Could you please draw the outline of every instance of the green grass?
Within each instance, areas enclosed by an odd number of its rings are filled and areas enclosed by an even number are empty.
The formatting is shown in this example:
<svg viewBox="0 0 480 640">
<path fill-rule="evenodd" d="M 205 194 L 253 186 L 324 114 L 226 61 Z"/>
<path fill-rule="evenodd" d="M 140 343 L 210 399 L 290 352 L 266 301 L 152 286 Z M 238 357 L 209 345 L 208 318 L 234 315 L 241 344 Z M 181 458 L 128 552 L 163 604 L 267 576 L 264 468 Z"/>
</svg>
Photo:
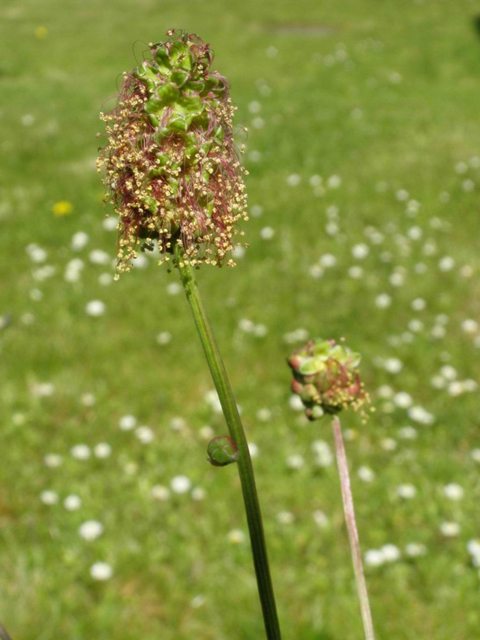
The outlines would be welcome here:
<svg viewBox="0 0 480 640">
<path fill-rule="evenodd" d="M 284 359 L 294 347 L 283 336 L 302 327 L 312 336 L 345 337 L 363 356 L 363 374 L 377 410 L 365 426 L 354 414 L 344 416 L 362 550 L 394 544 L 403 552 L 399 560 L 366 569 L 378 639 L 470 640 L 480 636 L 479 570 L 472 565 L 466 542 L 480 536 L 478 465 L 470 452 L 480 447 L 478 391 L 454 396 L 430 383 L 444 364 L 456 368 L 459 380 L 479 379 L 478 335 L 464 332 L 462 322 L 479 316 L 479 181 L 480 132 L 478 125 L 480 41 L 472 22 L 479 7 L 472 1 L 379 2 L 371 0 L 272 2 L 125 2 L 4 0 L 0 9 L 0 152 L 0 314 L 11 314 L 11 324 L 0 331 L 0 619 L 15 640 L 192 640 L 253 640 L 262 637 L 262 623 L 248 543 L 231 544 L 228 532 L 246 529 L 236 469 L 209 467 L 201 427 L 209 424 L 217 436 L 227 432 L 222 419 L 204 400 L 212 385 L 184 296 L 166 293 L 179 276 L 150 264 L 105 287 L 98 277 L 112 268 L 90 263 L 89 252 L 98 248 L 115 256 L 115 234 L 103 228 L 102 188 L 94 167 L 100 111 L 116 91 L 116 79 L 141 56 L 146 42 L 159 40 L 171 26 L 196 32 L 215 47 L 215 66 L 230 79 L 239 123 L 249 126 L 247 157 L 249 202 L 264 209 L 244 227 L 250 248 L 235 270 L 204 268 L 198 276 L 250 438 L 260 448 L 255 464 L 281 620 L 286 640 L 356 640 L 362 633 L 335 466 L 317 467 L 311 445 L 320 438 L 332 446 L 329 421 L 308 424 L 288 406 L 290 375 Z M 408 394 L 436 418 L 432 425 L 417 424 L 376 391 L 385 385 Z M 166 503 L 151 498 L 151 488 L 182 474 L 207 493 L 204 501 L 173 493 Z M 147 445 L 117 425 L 125 413 L 154 429 L 155 439 Z M 78 461 L 69 452 L 75 444 L 111 444 L 111 457 Z M 316 196 L 308 180 L 312 175 L 341 176 L 341 185 Z M 86 542 L 78 534 L 80 524 L 97 519 L 106 529 L 96 541 Z M 89 568 L 98 561 L 110 563 L 115 574 L 106 583 L 92 580 Z M 325 254 L 335 254 L 338 263 L 315 280 L 309 270 Z M 65 265 L 77 257 L 85 262 L 78 283 L 64 280 Z M 33 264 L 25 248 L 34 242 L 48 253 L 45 263 Z M 238 328 L 242 318 L 269 328 L 260 338 Z M 462 501 L 448 500 L 442 488 L 453 481 L 465 489 Z M 62 199 L 73 203 L 73 214 L 55 218 L 51 207 Z M 107 312 L 96 319 L 84 310 L 91 299 L 104 301 Z M 325 229 L 331 207 L 338 207 L 338 235 L 330 236 Z M 426 555 L 412 560 L 404 551 L 411 541 L 426 545 Z M 86 231 L 90 243 L 80 251 L 71 250 L 72 235 Z M 71 513 L 62 507 L 65 496 L 80 495 L 83 507 Z M 398 485 L 415 484 L 417 496 L 405 501 L 396 494 Z M 387 373 L 380 362 L 395 357 L 404 364 L 399 374 Z M 461 533 L 448 539 L 439 530 L 443 522 L 458 522 Z M 431 336 L 439 314 L 447 317 L 445 338 Z M 354 259 L 350 249 L 361 242 L 371 247 L 364 261 Z M 44 490 L 57 491 L 60 503 L 47 507 L 39 498 Z M 35 385 L 48 382 L 55 386 L 50 397 L 34 395 Z M 384 234 L 382 243 L 374 245 L 364 233 L 369 226 Z M 296 453 L 306 460 L 299 470 L 289 469 L 285 460 Z M 43 458 L 52 453 L 63 456 L 63 465 L 50 469 Z M 392 297 L 391 307 L 379 310 L 374 299 L 384 292 Z M 446 255 L 455 259 L 453 270 L 442 273 L 437 264 Z M 422 204 L 415 219 L 405 214 L 409 198 Z M 394 288 L 388 278 L 401 267 L 405 285 Z M 399 428 L 415 425 L 416 440 L 401 439 Z M 367 484 L 356 473 L 366 465 L 376 476 Z M 320 529 L 311 514 L 321 509 L 329 525 Z M 55 267 L 55 275 L 39 282 L 44 264 Z M 159 346 L 155 336 L 170 331 L 172 342 Z M 262 407 L 271 410 L 271 419 L 261 422 L 256 416 Z M 347 271 L 356 263 L 365 270 L 356 280 Z M 276 518 L 284 510 L 295 516 L 289 525 Z M 264 227 L 276 230 L 271 241 L 260 238 Z M 172 419 L 179 416 L 186 422 L 181 430 L 172 429 Z M 414 317 L 424 322 L 415 333 L 407 328 Z M 412 311 L 411 302 L 421 297 L 426 309 Z M 424 235 L 416 241 L 407 235 L 417 225 Z M 286 183 L 292 173 L 302 177 L 298 187 Z M 82 404 L 84 394 L 95 394 L 94 406 Z M 49 29 L 43 40 L 34 35 L 39 25 Z M 385 450 L 385 438 L 397 441 L 396 450 Z M 248 110 L 254 100 L 262 105 L 257 115 Z M 398 200 L 398 190 L 408 191 L 408 201 Z M 252 126 L 258 115 L 265 127 Z M 428 242 L 436 253 L 424 255 Z M 44 295 L 33 301 L 32 289 Z"/>
</svg>

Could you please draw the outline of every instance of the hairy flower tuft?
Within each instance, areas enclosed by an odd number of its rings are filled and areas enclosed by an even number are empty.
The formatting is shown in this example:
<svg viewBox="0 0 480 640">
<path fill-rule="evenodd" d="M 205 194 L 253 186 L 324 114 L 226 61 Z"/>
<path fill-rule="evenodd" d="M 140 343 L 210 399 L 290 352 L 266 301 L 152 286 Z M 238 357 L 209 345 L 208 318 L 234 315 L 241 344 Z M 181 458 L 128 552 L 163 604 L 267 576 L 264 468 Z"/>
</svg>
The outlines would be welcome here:
<svg viewBox="0 0 480 640">
<path fill-rule="evenodd" d="M 159 264 L 168 260 L 176 243 L 181 245 L 185 261 L 193 265 L 204 263 L 216 265 L 233 264 L 231 253 L 234 247 L 240 219 L 247 219 L 245 186 L 242 175 L 247 173 L 239 161 L 239 153 L 234 145 L 232 124 L 235 108 L 230 101 L 228 80 L 211 69 L 213 56 L 210 46 L 195 35 L 177 31 L 167 31 L 168 41 L 150 45 L 150 57 L 124 76 L 117 104 L 112 112 L 99 116 L 105 121 L 108 143 L 100 152 L 98 168 L 103 174 L 107 201 L 111 203 L 119 217 L 120 234 L 117 261 L 117 273 L 129 270 L 140 249 L 154 250 L 156 244 L 161 254 Z"/>
<path fill-rule="evenodd" d="M 319 339 L 308 341 L 304 346 L 296 350 L 287 361 L 293 372 L 294 378 L 292 385 L 292 389 L 301 399 L 306 408 L 306 415 L 311 421 L 322 417 L 325 413 L 334 414 L 351 405 L 357 411 L 368 399 L 358 371 L 360 355 L 352 352 L 342 345 L 338 345 L 334 340 L 324 340 Z"/>
</svg>

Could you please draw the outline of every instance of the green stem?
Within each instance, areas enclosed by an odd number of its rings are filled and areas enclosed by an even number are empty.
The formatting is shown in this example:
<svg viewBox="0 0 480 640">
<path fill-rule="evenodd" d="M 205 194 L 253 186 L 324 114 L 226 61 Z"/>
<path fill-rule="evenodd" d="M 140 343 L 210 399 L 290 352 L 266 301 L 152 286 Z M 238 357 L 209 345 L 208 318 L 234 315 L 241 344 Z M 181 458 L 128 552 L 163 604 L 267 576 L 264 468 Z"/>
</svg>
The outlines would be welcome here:
<svg viewBox="0 0 480 640">
<path fill-rule="evenodd" d="M 193 269 L 183 261 L 181 247 L 175 248 L 175 257 L 187 298 L 192 310 L 195 322 L 231 436 L 235 441 L 239 450 L 238 468 L 242 489 L 248 524 L 259 593 L 263 614 L 267 639 L 272 640 L 281 640 L 281 636 L 269 566 L 259 502 L 255 483 L 253 467 L 246 437 L 224 364 L 198 288 Z"/>
</svg>

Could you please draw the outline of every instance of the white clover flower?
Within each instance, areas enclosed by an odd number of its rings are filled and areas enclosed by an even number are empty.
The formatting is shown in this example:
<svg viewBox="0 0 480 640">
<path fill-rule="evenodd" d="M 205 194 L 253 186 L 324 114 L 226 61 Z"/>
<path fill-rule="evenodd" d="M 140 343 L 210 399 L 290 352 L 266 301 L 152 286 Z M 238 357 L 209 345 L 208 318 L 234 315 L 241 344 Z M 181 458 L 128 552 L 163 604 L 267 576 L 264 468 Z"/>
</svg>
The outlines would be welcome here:
<svg viewBox="0 0 480 640">
<path fill-rule="evenodd" d="M 423 424 L 430 425 L 434 423 L 435 417 L 430 413 L 420 406 L 414 406 L 409 409 L 408 414 L 409 418 L 414 421 Z"/>
<path fill-rule="evenodd" d="M 386 451 L 392 451 L 396 449 L 397 447 L 397 442 L 392 438 L 386 438 L 382 439 L 381 444 L 382 448 Z"/>
<path fill-rule="evenodd" d="M 74 459 L 83 461 L 88 460 L 91 456 L 91 451 L 89 446 L 85 444 L 80 444 L 73 446 L 70 450 L 71 455 Z"/>
<path fill-rule="evenodd" d="M 423 233 L 423 230 L 418 226 L 413 226 L 407 232 L 410 239 L 415 240 L 413 241 L 418 240 L 422 237 Z"/>
<path fill-rule="evenodd" d="M 292 410 L 297 412 L 304 411 L 304 407 L 303 403 L 301 399 L 298 395 L 294 395 L 292 394 L 289 399 L 289 405 Z"/>
<path fill-rule="evenodd" d="M 365 259 L 368 255 L 370 250 L 368 246 L 368 245 L 361 243 L 360 244 L 354 245 L 351 252 L 352 252 L 353 257 L 360 260 Z"/>
<path fill-rule="evenodd" d="M 474 270 L 472 266 L 470 265 L 465 265 L 461 267 L 460 271 L 460 275 L 465 278 L 470 278 L 474 275 Z"/>
<path fill-rule="evenodd" d="M 138 439 L 144 444 L 149 444 L 154 440 L 155 436 L 154 432 L 150 427 L 146 426 L 140 426 L 135 430 L 135 434 Z"/>
<path fill-rule="evenodd" d="M 249 103 L 248 108 L 250 112 L 250 113 L 255 114 L 259 113 L 261 110 L 261 103 L 257 101 L 253 101 Z"/>
<path fill-rule="evenodd" d="M 393 401 L 396 406 L 400 408 L 409 408 L 413 404 L 413 400 L 411 396 L 406 392 L 399 392 L 394 395 Z"/>
<path fill-rule="evenodd" d="M 259 449 L 257 445 L 255 443 L 251 442 L 249 442 L 248 445 L 248 447 L 251 458 L 255 458 L 258 457 L 259 453 Z"/>
<path fill-rule="evenodd" d="M 474 448 L 470 453 L 470 455 L 473 461 L 480 463 L 480 448 Z"/>
<path fill-rule="evenodd" d="M 375 473 L 369 467 L 365 466 L 360 466 L 357 472 L 357 475 L 362 482 L 371 483 L 375 478 Z"/>
<path fill-rule="evenodd" d="M 385 360 L 384 365 L 384 369 L 388 372 L 393 374 L 397 374 L 401 371 L 403 367 L 403 363 L 397 358 L 389 358 Z"/>
<path fill-rule="evenodd" d="M 440 526 L 440 532 L 443 536 L 448 537 L 455 537 L 459 535 L 461 528 L 459 524 L 455 522 L 443 522 Z"/>
<path fill-rule="evenodd" d="M 461 327 L 464 332 L 468 334 L 475 334 L 477 333 L 479 329 L 479 325 L 477 321 L 473 319 L 466 319 L 461 323 Z"/>
<path fill-rule="evenodd" d="M 102 459 L 108 458 L 111 454 L 112 450 L 111 446 L 107 443 L 98 443 L 94 448 L 94 454 L 97 458 Z"/>
<path fill-rule="evenodd" d="M 289 469 L 293 469 L 295 470 L 299 469 L 303 467 L 305 463 L 305 460 L 303 456 L 299 454 L 294 454 L 289 456 L 288 456 L 286 460 L 286 465 Z"/>
<path fill-rule="evenodd" d="M 206 601 L 206 597 L 204 595 L 200 594 L 200 595 L 194 597 L 190 602 L 190 606 L 194 609 L 200 608 L 204 605 Z"/>
<path fill-rule="evenodd" d="M 472 539 L 467 542 L 467 549 L 471 556 L 480 557 L 480 539 Z"/>
<path fill-rule="evenodd" d="M 132 263 L 133 267 L 139 269 L 144 269 L 149 266 L 149 261 L 147 257 L 143 254 L 139 254 L 133 259 Z"/>
<path fill-rule="evenodd" d="M 206 495 L 206 493 L 204 489 L 200 487 L 197 487 L 192 490 L 191 495 L 192 499 L 195 501 L 201 501 L 205 499 Z"/>
<path fill-rule="evenodd" d="M 449 499 L 453 501 L 457 501 L 461 500 L 464 496 L 464 488 L 459 485 L 455 483 L 449 483 L 443 488 L 443 492 L 445 496 Z"/>
<path fill-rule="evenodd" d="M 173 296 L 177 295 L 181 292 L 182 288 L 180 284 L 175 282 L 174 282 L 167 284 L 166 290 L 168 294 Z"/>
<path fill-rule="evenodd" d="M 134 429 L 137 423 L 137 419 L 132 415 L 125 415 L 120 418 L 119 423 L 119 428 L 123 431 L 128 431 Z"/>
<path fill-rule="evenodd" d="M 266 325 L 262 324 L 259 324 L 255 325 L 254 330 L 253 332 L 256 337 L 265 337 L 268 333 L 268 328 Z"/>
<path fill-rule="evenodd" d="M 214 388 L 206 393 L 204 397 L 206 402 L 210 407 L 214 413 L 220 414 L 223 412 L 220 400 L 217 392 Z"/>
<path fill-rule="evenodd" d="M 408 543 L 405 548 L 405 552 L 407 556 L 414 558 L 426 555 L 427 549 L 425 545 L 420 543 Z"/>
<path fill-rule="evenodd" d="M 384 555 L 381 550 L 372 549 L 367 551 L 364 555 L 364 561 L 366 566 L 373 567 L 377 567 L 382 565 L 385 561 Z"/>
<path fill-rule="evenodd" d="M 316 187 L 320 186 L 323 182 L 323 179 L 321 175 L 315 174 L 316 175 L 312 175 L 309 179 L 309 183 L 312 187 Z"/>
<path fill-rule="evenodd" d="M 111 262 L 111 258 L 104 250 L 95 249 L 89 253 L 89 259 L 92 264 L 99 265 L 106 265 Z"/>
<path fill-rule="evenodd" d="M 172 491 L 177 494 L 184 494 L 188 492 L 191 488 L 191 482 L 189 478 L 183 475 L 179 475 L 174 477 L 171 481 L 170 484 Z"/>
<path fill-rule="evenodd" d="M 113 216 L 106 217 L 102 224 L 104 230 L 109 231 L 113 231 L 117 230 L 118 222 L 118 218 L 117 218 Z"/>
<path fill-rule="evenodd" d="M 92 317 L 100 317 L 105 313 L 106 309 L 106 304 L 99 300 L 94 300 L 87 303 L 85 310 L 87 314 Z"/>
<path fill-rule="evenodd" d="M 82 524 L 79 529 L 79 536 L 88 541 L 92 541 L 95 540 L 103 534 L 104 528 L 102 524 L 98 521 L 90 520 Z"/>
<path fill-rule="evenodd" d="M 342 182 L 340 176 L 336 175 L 333 175 L 328 178 L 327 183 L 328 187 L 334 189 L 339 188 Z"/>
<path fill-rule="evenodd" d="M 170 496 L 170 490 L 166 487 L 162 485 L 154 485 L 150 491 L 150 495 L 155 499 L 163 502 L 169 500 Z"/>
<path fill-rule="evenodd" d="M 246 318 L 243 318 L 239 320 L 238 324 L 238 328 L 243 331 L 247 333 L 253 333 L 255 328 L 255 324 L 250 320 Z"/>
<path fill-rule="evenodd" d="M 444 365 L 440 370 L 440 374 L 447 380 L 451 381 L 456 379 L 458 375 L 457 371 L 453 366 L 449 365 Z"/>
<path fill-rule="evenodd" d="M 436 325 L 432 328 L 431 333 L 432 337 L 436 338 L 437 339 L 441 339 L 446 336 L 446 331 L 444 327 L 439 325 Z"/>
<path fill-rule="evenodd" d="M 455 382 L 451 382 L 448 386 L 448 394 L 453 397 L 456 397 L 464 393 L 465 391 L 464 383 L 460 381 L 453 381 Z"/>
<path fill-rule="evenodd" d="M 267 227 L 262 228 L 260 232 L 260 237 L 264 240 L 270 240 L 274 237 L 275 233 L 275 230 L 271 227 L 267 226 Z"/>
<path fill-rule="evenodd" d="M 162 332 L 161 332 L 156 336 L 156 340 L 159 345 L 165 345 L 170 343 L 172 339 L 172 336 L 170 332 L 166 331 Z"/>
<path fill-rule="evenodd" d="M 398 434 L 401 439 L 409 440 L 413 440 L 417 438 L 417 432 L 415 428 L 411 426 L 406 426 L 399 429 Z"/>
<path fill-rule="evenodd" d="M 391 296 L 386 293 L 383 293 L 378 295 L 375 299 L 375 305 L 380 309 L 385 309 L 391 306 L 392 299 Z"/>
<path fill-rule="evenodd" d="M 381 551 L 386 562 L 394 562 L 400 559 L 401 555 L 400 549 L 396 546 L 392 544 L 388 544 L 381 547 Z"/>
<path fill-rule="evenodd" d="M 289 175 L 286 180 L 287 185 L 294 187 L 298 186 L 301 182 L 301 176 L 298 174 L 294 173 L 294 174 Z"/>
<path fill-rule="evenodd" d="M 250 211 L 250 215 L 251 213 L 252 217 L 260 217 L 263 213 L 263 207 L 260 205 L 256 204 L 256 205 L 251 206 Z"/>
<path fill-rule="evenodd" d="M 324 269 L 321 265 L 317 264 L 315 264 L 309 267 L 309 273 L 312 277 L 316 279 L 320 279 L 324 274 Z"/>
<path fill-rule="evenodd" d="M 91 566 L 90 570 L 90 574 L 93 579 L 99 581 L 105 581 L 110 579 L 113 575 L 113 571 L 112 567 L 108 564 L 103 562 L 97 562 Z"/>
<path fill-rule="evenodd" d="M 399 287 L 403 285 L 405 281 L 405 277 L 403 273 L 399 272 L 395 272 L 389 277 L 389 281 L 392 286 Z"/>
<path fill-rule="evenodd" d="M 106 272 L 99 275 L 98 279 L 98 283 L 102 286 L 107 286 L 111 285 L 114 279 L 113 278 L 112 274 Z"/>
<path fill-rule="evenodd" d="M 421 311 L 425 309 L 426 307 L 426 302 L 425 300 L 421 298 L 416 298 L 418 299 L 413 300 L 411 304 L 412 309 L 416 311 Z"/>
<path fill-rule="evenodd" d="M 63 458 L 61 455 L 55 454 L 47 454 L 44 458 L 44 464 L 49 468 L 58 468 L 63 462 Z"/>
<path fill-rule="evenodd" d="M 459 174 L 463 174 L 467 172 L 468 170 L 468 165 L 464 162 L 458 162 L 455 166 L 455 172 Z"/>
<path fill-rule="evenodd" d="M 86 393 L 81 396 L 81 402 L 83 406 L 90 407 L 94 406 L 96 401 L 94 394 L 90 393 Z"/>
<path fill-rule="evenodd" d="M 237 245 L 234 249 L 233 248 L 232 255 L 235 259 L 241 259 L 245 257 L 246 252 L 244 247 L 240 245 Z"/>
<path fill-rule="evenodd" d="M 315 461 L 316 465 L 324 468 L 330 466 L 333 462 L 334 458 L 332 452 L 328 443 L 322 440 L 317 440 L 312 443 L 312 450 L 315 455 Z"/>
<path fill-rule="evenodd" d="M 408 326 L 409 330 L 414 332 L 417 333 L 423 330 L 424 328 L 424 323 L 421 321 L 417 319 L 412 319 L 408 324 Z"/>
<path fill-rule="evenodd" d="M 324 529 L 328 527 L 329 523 L 329 521 L 327 516 L 323 511 L 319 510 L 315 510 L 312 514 L 314 521 L 319 528 Z"/>
<path fill-rule="evenodd" d="M 402 484 L 397 487 L 397 495 L 402 498 L 407 499 L 411 499 L 415 497 L 417 492 L 416 487 L 410 484 Z"/>
<path fill-rule="evenodd" d="M 361 267 L 356 265 L 351 267 L 348 270 L 348 274 L 352 279 L 356 279 L 358 280 L 364 277 L 364 269 Z"/>
<path fill-rule="evenodd" d="M 293 513 L 286 511 L 280 511 L 276 516 L 277 521 L 281 524 L 291 524 L 295 521 L 295 517 Z"/>
<path fill-rule="evenodd" d="M 244 543 L 246 539 L 245 533 L 241 530 L 237 529 L 233 529 L 227 535 L 229 542 L 236 545 Z"/>
<path fill-rule="evenodd" d="M 319 262 L 320 266 L 327 269 L 335 267 L 337 263 L 337 258 L 332 254 L 325 254 L 320 257 Z"/>
<path fill-rule="evenodd" d="M 32 243 L 26 247 L 26 251 L 32 262 L 36 263 L 40 263 L 45 262 L 48 256 L 47 252 L 36 244 Z"/>
<path fill-rule="evenodd" d="M 74 511 L 78 510 L 81 506 L 82 502 L 81 498 L 77 495 L 69 495 L 64 499 L 63 504 L 65 509 L 69 511 Z"/>
<path fill-rule="evenodd" d="M 55 391 L 55 387 L 53 383 L 46 382 L 44 383 L 37 383 L 33 384 L 30 390 L 32 395 L 39 397 L 49 397 L 53 395 Z"/>
<path fill-rule="evenodd" d="M 57 492 L 50 490 L 44 490 L 40 495 L 40 499 L 44 505 L 52 506 L 58 503 L 59 499 Z"/>
<path fill-rule="evenodd" d="M 214 431 L 211 426 L 206 425 L 202 427 L 201 427 L 199 431 L 199 433 L 200 437 L 204 440 L 211 440 L 214 436 Z"/>
<path fill-rule="evenodd" d="M 272 418 L 272 413 L 270 409 L 266 408 L 262 408 L 257 411 L 256 416 L 259 421 L 263 422 L 267 422 L 271 420 Z"/>
<path fill-rule="evenodd" d="M 445 272 L 451 271 L 455 266 L 455 261 L 452 257 L 448 256 L 442 257 L 438 264 L 440 271 Z"/>
<path fill-rule="evenodd" d="M 394 392 L 392 388 L 388 385 L 381 385 L 377 390 L 377 394 L 379 398 L 386 399 L 390 399 L 394 396 Z"/>
</svg>

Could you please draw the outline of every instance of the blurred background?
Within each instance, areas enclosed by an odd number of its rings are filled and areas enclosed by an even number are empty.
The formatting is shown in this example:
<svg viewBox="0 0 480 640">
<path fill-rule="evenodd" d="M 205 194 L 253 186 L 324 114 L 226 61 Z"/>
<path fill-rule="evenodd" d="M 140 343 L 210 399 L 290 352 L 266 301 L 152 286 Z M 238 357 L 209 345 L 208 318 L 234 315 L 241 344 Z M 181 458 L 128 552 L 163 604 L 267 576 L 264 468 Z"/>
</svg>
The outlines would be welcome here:
<svg viewBox="0 0 480 640">
<path fill-rule="evenodd" d="M 160 41 L 170 27 L 197 33 L 215 49 L 214 67 L 230 79 L 239 125 L 249 127 L 245 160 L 251 217 L 244 228 L 250 248 L 237 254 L 236 269 L 203 268 L 198 275 L 252 445 L 281 620 L 286 640 L 354 640 L 362 636 L 328 420 L 309 424 L 291 396 L 286 356 L 309 337 L 344 338 L 363 357 L 362 372 L 376 410 L 366 424 L 349 412 L 343 417 L 360 533 L 378 638 L 464 640 L 480 637 L 480 454 L 478 381 L 479 367 L 479 199 L 480 171 L 478 3 L 468 0 L 385 0 L 226 2 L 127 0 L 2 0 L 0 11 L 0 156 L 0 619 L 15 640 L 192 640 L 252 640 L 264 637 L 236 468 L 212 468 L 206 461 L 206 442 L 226 429 L 177 274 L 142 256 L 133 272 L 113 283 L 116 243 L 115 220 L 104 216 L 102 184 L 95 170 L 101 110 L 112 108 L 122 72 L 137 65 L 149 41 Z"/>
</svg>

